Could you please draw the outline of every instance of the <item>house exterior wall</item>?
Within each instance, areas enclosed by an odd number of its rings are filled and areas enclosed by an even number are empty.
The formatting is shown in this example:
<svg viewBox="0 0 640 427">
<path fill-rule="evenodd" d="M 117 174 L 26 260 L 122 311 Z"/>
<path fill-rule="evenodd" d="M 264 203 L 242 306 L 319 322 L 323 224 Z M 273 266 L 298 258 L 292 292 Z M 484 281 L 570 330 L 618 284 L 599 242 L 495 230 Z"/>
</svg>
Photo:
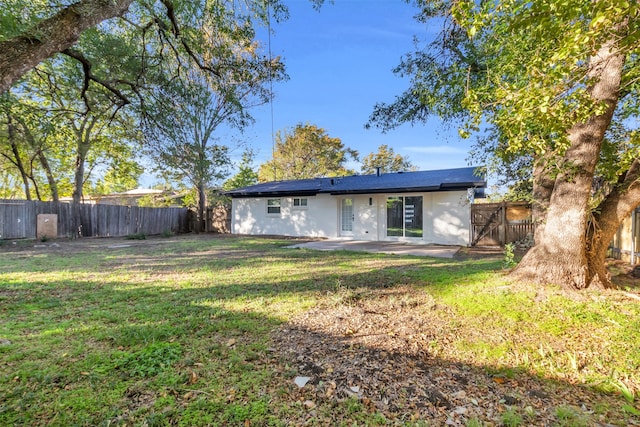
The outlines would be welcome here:
<svg viewBox="0 0 640 427">
<path fill-rule="evenodd" d="M 424 239 L 428 243 L 459 245 L 468 245 L 470 242 L 470 204 L 467 200 L 467 191 L 453 191 L 451 192 L 440 192 L 426 193 L 425 206 L 425 235 Z"/>
<path fill-rule="evenodd" d="M 299 236 L 314 237 L 337 237 L 338 227 L 338 209 L 337 198 L 329 195 L 306 196 L 308 205 L 305 207 L 293 207 L 293 197 L 280 197 L 281 203 L 280 214 L 267 214 L 267 200 L 279 197 L 250 198 L 232 199 L 232 234 L 265 235 Z"/>
<path fill-rule="evenodd" d="M 306 197 L 309 205 L 304 209 L 293 207 L 293 197 L 281 197 L 280 215 L 267 214 L 267 198 L 236 198 L 232 200 L 232 234 L 275 235 L 336 238 L 345 236 L 341 233 L 340 212 L 341 200 L 350 197 L 353 201 L 353 231 L 348 237 L 356 240 L 405 241 L 424 243 L 459 245 L 468 245 L 470 237 L 470 209 L 466 191 L 394 194 L 375 194 L 334 196 L 324 194 Z M 386 200 L 392 196 L 423 196 L 423 238 L 387 237 L 387 221 Z"/>
<path fill-rule="evenodd" d="M 640 210 L 635 210 L 623 221 L 611 242 L 609 248 L 608 256 L 628 262 L 634 265 L 639 263 L 640 259 Z"/>
</svg>

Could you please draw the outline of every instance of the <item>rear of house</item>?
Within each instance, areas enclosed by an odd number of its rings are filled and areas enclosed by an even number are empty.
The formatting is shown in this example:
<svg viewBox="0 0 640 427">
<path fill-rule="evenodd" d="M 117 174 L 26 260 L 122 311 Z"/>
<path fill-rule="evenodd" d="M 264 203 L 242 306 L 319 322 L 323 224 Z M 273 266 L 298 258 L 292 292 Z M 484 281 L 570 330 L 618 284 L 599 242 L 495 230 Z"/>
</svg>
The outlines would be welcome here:
<svg viewBox="0 0 640 427">
<path fill-rule="evenodd" d="M 470 204 L 474 197 L 485 194 L 486 181 L 476 173 L 477 167 L 430 171 L 406 172 L 286 181 L 281 181 L 259 184 L 227 192 L 232 198 L 232 233 L 236 234 L 339 238 L 359 240 L 388 241 L 461 245 L 468 245 L 470 240 Z"/>
</svg>

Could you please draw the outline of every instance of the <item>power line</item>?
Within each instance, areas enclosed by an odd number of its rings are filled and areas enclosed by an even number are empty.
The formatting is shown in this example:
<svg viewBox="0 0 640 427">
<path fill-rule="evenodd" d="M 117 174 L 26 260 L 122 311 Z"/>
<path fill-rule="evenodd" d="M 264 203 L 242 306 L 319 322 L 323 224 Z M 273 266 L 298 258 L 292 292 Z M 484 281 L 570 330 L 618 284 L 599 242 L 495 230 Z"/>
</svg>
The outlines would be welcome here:
<svg viewBox="0 0 640 427">
<path fill-rule="evenodd" d="M 273 88 L 273 79 L 272 68 L 273 64 L 271 42 L 271 15 L 270 0 L 267 0 L 267 17 L 268 39 L 268 53 L 269 65 L 268 69 L 269 91 L 270 115 L 271 121 L 271 131 L 272 153 L 272 159 L 276 158 L 275 157 L 275 145 L 274 122 Z M 277 180 L 276 174 L 277 172 L 275 162 L 273 162 L 274 181 Z"/>
</svg>

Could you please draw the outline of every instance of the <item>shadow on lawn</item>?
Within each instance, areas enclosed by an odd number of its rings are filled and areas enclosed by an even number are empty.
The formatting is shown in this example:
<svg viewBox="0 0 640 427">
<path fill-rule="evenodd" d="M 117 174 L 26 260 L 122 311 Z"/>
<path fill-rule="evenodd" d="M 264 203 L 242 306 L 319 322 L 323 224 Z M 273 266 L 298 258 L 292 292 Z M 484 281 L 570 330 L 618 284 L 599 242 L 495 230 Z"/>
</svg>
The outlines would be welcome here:
<svg viewBox="0 0 640 427">
<path fill-rule="evenodd" d="M 565 382 L 543 380 L 514 368 L 476 365 L 438 356 L 438 333 L 446 327 L 448 313 L 419 288 L 427 282 L 447 291 L 485 273 L 494 263 L 471 262 L 349 253 L 326 253 L 276 249 L 265 255 L 264 250 L 223 247 L 204 248 L 197 254 L 132 253 L 120 248 L 117 253 L 98 253 L 91 268 L 83 264 L 64 267 L 76 272 L 95 272 L 95 277 L 44 283 L 16 280 L 0 288 L 3 320 L 1 337 L 11 343 L 0 347 L 0 358 L 5 374 L 0 382 L 0 420 L 4 425 L 139 424 L 240 425 L 249 419 L 251 426 L 276 421 L 297 425 L 315 417 L 321 425 L 343 422 L 382 422 L 380 416 L 407 422 L 425 420 L 439 425 L 448 420 L 460 424 L 473 419 L 505 423 L 505 417 L 521 418 L 521 424 L 540 425 L 583 420 L 627 424 L 620 399 Z M 211 273 L 178 280 L 190 282 L 177 287 L 170 272 L 189 270 L 195 266 Z M 235 269 L 263 270 L 258 283 L 233 276 Z M 111 269 L 127 271 L 128 280 L 105 280 L 101 273 Z M 309 383 L 300 389 L 292 383 L 295 376 L 309 376 Z M 148 274 L 160 275 L 159 281 L 148 283 Z M 321 304 L 308 311 L 297 306 Z M 300 311 L 290 322 L 283 320 Z"/>
</svg>

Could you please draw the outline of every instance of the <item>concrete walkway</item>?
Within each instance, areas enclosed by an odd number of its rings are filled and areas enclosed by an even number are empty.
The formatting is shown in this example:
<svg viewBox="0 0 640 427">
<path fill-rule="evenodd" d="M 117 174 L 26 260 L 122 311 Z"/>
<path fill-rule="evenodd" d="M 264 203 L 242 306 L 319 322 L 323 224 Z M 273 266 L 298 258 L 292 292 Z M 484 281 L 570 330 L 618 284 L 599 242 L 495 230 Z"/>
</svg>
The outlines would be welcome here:
<svg viewBox="0 0 640 427">
<path fill-rule="evenodd" d="M 360 251 L 374 253 L 380 253 L 402 255 L 425 256 L 443 258 L 453 258 L 460 249 L 460 246 L 429 245 L 425 244 L 416 244 L 400 242 L 391 242 L 369 241 L 349 240 L 336 239 L 332 240 L 323 240 L 297 244 L 286 247 L 297 249 L 302 248 L 306 249 L 330 251 L 333 250 L 339 250 Z"/>
</svg>

